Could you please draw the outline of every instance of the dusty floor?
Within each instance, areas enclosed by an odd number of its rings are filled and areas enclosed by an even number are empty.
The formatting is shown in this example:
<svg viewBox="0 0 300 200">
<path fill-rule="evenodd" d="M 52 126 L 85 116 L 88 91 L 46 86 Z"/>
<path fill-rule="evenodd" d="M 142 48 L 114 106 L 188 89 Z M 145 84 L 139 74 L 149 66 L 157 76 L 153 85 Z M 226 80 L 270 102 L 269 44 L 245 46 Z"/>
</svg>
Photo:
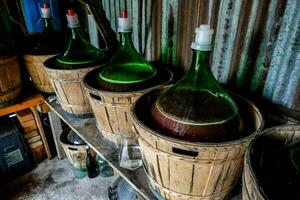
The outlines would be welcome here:
<svg viewBox="0 0 300 200">
<path fill-rule="evenodd" d="M 74 179 L 71 165 L 67 159 L 61 160 L 54 158 L 55 159 L 45 161 L 37 166 L 38 167 L 32 171 L 16 179 L 7 184 L 0 184 L 0 199 L 3 200 L 97 200 L 107 200 L 107 189 L 116 177 L 108 178 L 104 178 L 99 176 L 93 179 L 87 177 L 78 180 Z"/>
</svg>

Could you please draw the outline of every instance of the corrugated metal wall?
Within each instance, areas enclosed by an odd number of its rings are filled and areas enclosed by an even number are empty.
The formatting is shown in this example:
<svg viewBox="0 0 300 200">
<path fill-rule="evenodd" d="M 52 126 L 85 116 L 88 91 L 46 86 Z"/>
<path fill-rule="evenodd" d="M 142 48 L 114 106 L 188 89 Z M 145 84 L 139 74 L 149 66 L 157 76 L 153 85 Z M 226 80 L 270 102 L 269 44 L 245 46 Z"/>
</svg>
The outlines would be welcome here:
<svg viewBox="0 0 300 200">
<path fill-rule="evenodd" d="M 239 88 L 246 88 L 254 94 L 260 96 L 285 107 L 300 111 L 300 0 L 294 0 L 101 0 L 108 20 L 110 20 L 112 29 L 117 30 L 117 18 L 122 8 L 126 8 L 133 20 L 134 27 L 133 32 L 133 40 L 137 49 L 150 60 L 159 60 L 165 63 L 170 63 L 177 67 L 188 68 L 191 60 L 191 51 L 190 46 L 194 36 L 194 28 L 202 23 L 209 23 L 215 30 L 215 44 L 213 55 L 212 71 L 219 82 Z"/>
</svg>

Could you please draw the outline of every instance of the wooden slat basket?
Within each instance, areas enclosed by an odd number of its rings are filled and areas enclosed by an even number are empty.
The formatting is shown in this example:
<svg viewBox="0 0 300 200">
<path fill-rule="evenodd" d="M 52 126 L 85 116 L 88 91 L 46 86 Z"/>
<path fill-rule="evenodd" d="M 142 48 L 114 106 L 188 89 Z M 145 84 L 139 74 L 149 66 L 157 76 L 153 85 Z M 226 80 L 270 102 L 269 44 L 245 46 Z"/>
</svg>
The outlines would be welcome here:
<svg viewBox="0 0 300 200">
<path fill-rule="evenodd" d="M 28 54 L 23 56 L 25 62 L 26 68 L 29 73 L 36 88 L 40 91 L 46 93 L 54 93 L 54 90 L 51 84 L 47 74 L 43 66 L 44 61 L 56 55 L 32 55 Z"/>
<path fill-rule="evenodd" d="M 68 112 L 68 113 L 80 116 L 92 113 L 92 110 L 87 96 L 86 95 L 83 85 L 83 78 L 88 72 L 92 70 L 100 67 L 100 65 L 95 65 L 87 67 L 76 69 L 55 69 L 55 63 L 56 57 L 53 57 L 44 62 L 45 69 L 48 75 L 50 81 L 54 89 L 57 96 L 58 100 L 62 107 L 64 111 Z"/>
<path fill-rule="evenodd" d="M 68 132 L 63 132 L 60 137 L 60 143 L 62 146 L 67 157 L 67 158 L 69 161 L 74 167 L 79 164 L 80 167 L 84 169 L 86 168 L 86 160 L 88 145 L 78 145 L 70 144 L 67 140 L 67 136 Z"/>
<path fill-rule="evenodd" d="M 277 145 L 276 147 L 277 149 L 284 148 L 292 144 L 298 143 L 299 145 L 300 139 L 300 125 L 282 125 L 284 126 L 279 126 L 267 129 L 259 135 L 252 141 L 247 149 L 245 156 L 245 160 L 243 178 L 243 200 L 263 200 L 274 199 L 266 195 L 268 194 L 264 190 L 256 174 L 257 170 L 261 164 L 261 158 L 266 156 L 266 153 L 261 148 L 268 148 L 271 141 L 276 141 L 276 144 L 282 144 L 282 146 Z M 280 193 L 285 197 L 282 198 L 277 195 L 278 199 L 290 199 L 281 189 Z"/>
<path fill-rule="evenodd" d="M 146 94 L 136 101 L 132 109 L 132 113 L 135 127 L 137 131 L 139 143 L 142 155 L 144 168 L 151 186 L 156 191 L 164 198 L 168 200 L 194 200 L 223 199 L 228 195 L 235 185 L 243 170 L 243 163 L 245 150 L 250 141 L 263 126 L 263 118 L 259 111 L 252 103 L 241 97 L 236 96 L 234 97 L 239 106 L 241 115 L 243 119 L 245 118 L 244 128 L 248 130 L 247 134 L 241 135 L 241 138 L 231 141 L 220 143 L 211 143 L 189 142 L 166 136 L 158 132 L 152 125 L 149 112 L 152 104 L 161 92 L 161 90 L 155 90 Z"/>
<path fill-rule="evenodd" d="M 98 129 L 99 129 L 105 139 L 115 144 L 120 144 L 120 140 L 118 135 L 121 131 L 125 136 L 132 137 L 135 132 L 132 119 L 130 112 L 133 103 L 141 96 L 152 89 L 159 88 L 171 82 L 173 78 L 173 74 L 170 70 L 166 69 L 162 69 L 164 76 L 164 80 L 159 84 L 153 87 L 137 91 L 127 92 L 114 92 L 99 90 L 94 84 L 92 80 L 96 80 L 96 76 L 99 74 L 98 70 L 94 70 L 87 74 L 84 81 L 85 89 L 87 91 L 90 103 L 92 107 L 93 113 L 96 119 Z"/>
<path fill-rule="evenodd" d="M 4 57 L 0 57 L 0 107 L 4 107 L 14 103 L 17 101 L 19 96 L 20 96 L 21 92 L 22 85 L 21 84 L 21 77 L 19 65 L 18 58 L 17 56 L 6 56 Z"/>
</svg>

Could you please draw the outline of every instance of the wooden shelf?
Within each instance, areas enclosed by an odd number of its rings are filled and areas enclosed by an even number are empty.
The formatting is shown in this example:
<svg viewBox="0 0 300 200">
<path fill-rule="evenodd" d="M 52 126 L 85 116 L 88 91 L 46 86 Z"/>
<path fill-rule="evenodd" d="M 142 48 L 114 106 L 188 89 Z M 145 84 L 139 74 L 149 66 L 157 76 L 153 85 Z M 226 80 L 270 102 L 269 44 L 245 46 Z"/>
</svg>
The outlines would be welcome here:
<svg viewBox="0 0 300 200">
<path fill-rule="evenodd" d="M 48 159 L 52 159 L 52 155 L 47 141 L 43 127 L 36 106 L 43 104 L 44 104 L 44 97 L 39 93 L 30 91 L 26 94 L 22 95 L 20 100 L 15 104 L 6 107 L 0 108 L 0 116 L 2 116 L 17 112 L 29 108 L 33 113 L 35 121 L 37 125 L 38 130 L 43 142 L 45 150 L 47 154 Z"/>
<path fill-rule="evenodd" d="M 61 119 L 75 132 L 99 155 L 109 163 L 114 170 L 132 186 L 144 199 L 149 200 L 155 200 L 157 199 L 153 194 L 148 184 L 146 175 L 142 167 L 134 171 L 127 170 L 123 168 L 119 167 L 118 161 L 118 157 L 119 151 L 117 148 L 105 141 L 102 135 L 96 126 L 96 122 L 94 117 L 76 117 L 67 113 L 63 111 L 60 105 L 55 102 L 51 102 L 51 103 L 46 100 L 46 103 L 55 114 Z M 239 190 L 239 194 L 234 194 L 231 200 L 242 200 L 240 192 Z"/>
<path fill-rule="evenodd" d="M 0 108 L 0 116 L 3 116 L 9 114 L 14 113 L 21 110 L 39 105 L 44 103 L 44 98 L 41 94 L 37 93 L 33 93 L 29 95 L 27 95 L 25 96 L 20 99 L 20 101 L 15 104 L 6 107 Z"/>
</svg>

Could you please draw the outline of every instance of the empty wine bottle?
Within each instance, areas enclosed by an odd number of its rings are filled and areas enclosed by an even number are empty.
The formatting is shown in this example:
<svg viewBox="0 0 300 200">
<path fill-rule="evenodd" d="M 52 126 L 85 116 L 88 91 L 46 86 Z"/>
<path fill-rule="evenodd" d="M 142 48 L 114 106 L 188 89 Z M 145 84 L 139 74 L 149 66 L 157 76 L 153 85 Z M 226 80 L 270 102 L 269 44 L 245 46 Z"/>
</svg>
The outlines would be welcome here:
<svg viewBox="0 0 300 200">
<path fill-rule="evenodd" d="M 61 33 L 60 33 L 54 29 L 52 20 L 52 16 L 50 8 L 48 3 L 46 1 L 44 4 L 43 2 L 41 9 L 42 17 L 44 20 L 44 28 L 37 41 L 34 47 L 30 50 L 30 54 L 39 55 L 57 54 L 61 52 L 62 50 L 62 40 Z"/>
<path fill-rule="evenodd" d="M 86 162 L 86 166 L 87 174 L 89 178 L 95 178 L 97 176 L 97 172 L 98 166 L 96 161 L 93 157 L 90 152 L 90 150 L 88 147 L 87 151 Z"/>
<path fill-rule="evenodd" d="M 113 168 L 109 165 L 107 161 L 106 161 L 98 155 L 96 157 L 97 164 L 98 162 L 98 167 L 99 175 L 103 177 L 109 177 L 114 176 L 114 172 Z"/>
<path fill-rule="evenodd" d="M 192 43 L 193 54 L 192 63 L 189 70 L 183 78 L 173 86 L 165 90 L 158 98 L 152 107 L 151 113 L 155 123 L 168 135 L 178 138 L 191 141 L 219 141 L 231 139 L 237 128 L 238 120 L 238 109 L 235 103 L 228 93 L 223 90 L 214 77 L 210 69 L 209 59 L 212 48 L 211 42 L 213 31 L 208 25 L 201 25 L 196 31 L 196 38 L 194 43 Z"/>
<path fill-rule="evenodd" d="M 69 28 L 71 33 L 68 38 L 68 43 L 65 50 L 63 54 L 56 59 L 56 65 L 61 68 L 71 69 L 74 68 L 81 68 L 85 65 L 90 68 L 90 64 L 96 64 L 102 61 L 105 57 L 105 53 L 92 45 L 90 43 L 86 38 L 83 33 L 81 29 L 77 15 L 71 7 L 67 11 L 67 19 Z"/>
<path fill-rule="evenodd" d="M 144 58 L 138 53 L 134 47 L 131 37 L 132 29 L 132 25 L 130 20 L 127 15 L 127 11 L 122 9 L 121 17 L 119 17 L 118 24 L 119 24 L 118 31 L 121 36 L 121 45 L 119 49 L 113 56 L 108 63 L 102 69 L 99 74 L 99 80 L 101 88 L 107 90 L 116 91 L 120 91 L 140 89 L 143 87 L 147 87 L 147 81 L 151 80 L 156 74 L 156 69 Z"/>
</svg>

